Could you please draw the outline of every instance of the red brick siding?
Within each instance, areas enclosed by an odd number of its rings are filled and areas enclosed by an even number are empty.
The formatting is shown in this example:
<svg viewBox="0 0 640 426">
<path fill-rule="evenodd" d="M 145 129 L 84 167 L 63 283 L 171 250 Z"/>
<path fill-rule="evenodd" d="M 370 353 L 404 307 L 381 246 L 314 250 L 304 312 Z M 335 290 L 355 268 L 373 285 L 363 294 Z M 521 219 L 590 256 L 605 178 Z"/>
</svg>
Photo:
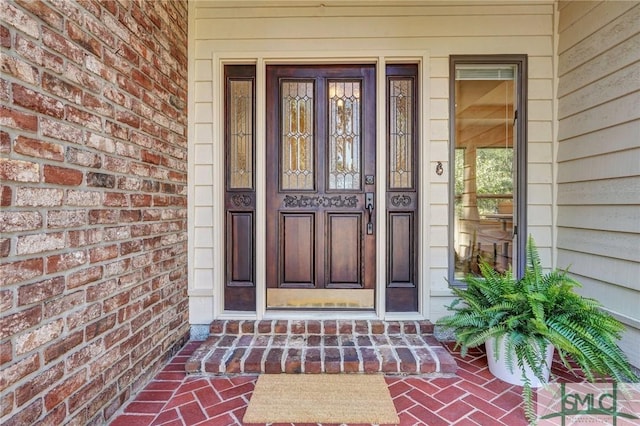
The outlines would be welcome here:
<svg viewBox="0 0 640 426">
<path fill-rule="evenodd" d="M 62 424 L 102 425 L 107 422 L 185 340 L 188 332 L 186 217 L 187 171 L 187 1 L 94 1 L 60 2 L 15 0 L 1 3 L 0 42 L 2 47 L 0 89 L 0 180 L 0 368 L 0 425 Z"/>
</svg>

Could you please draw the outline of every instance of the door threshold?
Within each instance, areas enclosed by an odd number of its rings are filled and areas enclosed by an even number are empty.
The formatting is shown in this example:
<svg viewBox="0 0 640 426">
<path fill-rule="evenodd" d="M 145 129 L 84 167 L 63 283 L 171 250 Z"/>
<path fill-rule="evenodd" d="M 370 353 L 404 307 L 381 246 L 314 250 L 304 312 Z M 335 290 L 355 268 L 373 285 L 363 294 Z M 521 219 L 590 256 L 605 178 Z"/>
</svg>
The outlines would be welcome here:
<svg viewBox="0 0 640 426">
<path fill-rule="evenodd" d="M 365 311 L 361 310 L 324 310 L 320 311 L 316 310 L 303 310 L 305 309 L 293 310 L 270 309 L 263 312 L 260 318 L 257 312 L 233 311 L 226 311 L 217 316 L 216 319 L 221 320 L 256 320 L 260 319 L 265 320 L 372 320 L 395 321 L 416 321 L 429 320 L 425 316 L 417 312 L 389 312 L 380 314 L 373 310 L 369 310 Z"/>
<path fill-rule="evenodd" d="M 310 289 L 294 288 L 290 289 L 282 288 L 269 288 L 267 291 L 267 309 L 300 310 L 318 311 L 322 310 L 341 311 L 372 311 L 375 304 L 375 293 L 373 289 Z"/>
<path fill-rule="evenodd" d="M 285 310 L 271 309 L 266 311 L 263 316 L 263 320 L 319 320 L 330 319 L 367 320 L 376 320 L 380 319 L 379 315 L 373 310 L 370 311 L 328 310 L 319 311 L 315 310 Z"/>
</svg>

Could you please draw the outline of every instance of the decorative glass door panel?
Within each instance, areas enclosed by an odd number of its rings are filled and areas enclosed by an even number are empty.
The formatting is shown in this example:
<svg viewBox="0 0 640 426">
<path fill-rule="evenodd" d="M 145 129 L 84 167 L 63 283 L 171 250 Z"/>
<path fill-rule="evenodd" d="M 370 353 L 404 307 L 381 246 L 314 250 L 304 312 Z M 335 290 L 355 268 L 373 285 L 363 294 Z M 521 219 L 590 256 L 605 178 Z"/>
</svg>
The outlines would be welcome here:
<svg viewBox="0 0 640 426">
<path fill-rule="evenodd" d="M 413 184 L 413 133 L 414 120 L 413 116 L 414 104 L 413 94 L 414 90 L 414 80 L 411 76 L 405 77 L 392 76 L 389 80 L 389 100 L 390 106 L 389 110 L 390 118 L 389 122 L 390 170 L 390 188 L 396 190 L 412 188 Z"/>
<path fill-rule="evenodd" d="M 361 149 L 360 126 L 360 115 L 361 111 L 360 98 L 361 85 L 360 81 L 329 81 L 329 153 L 330 157 L 329 184 L 329 189 L 336 189 L 359 190 L 361 177 L 360 168 L 360 153 Z"/>
<path fill-rule="evenodd" d="M 230 79 L 228 83 L 229 111 L 229 143 L 230 159 L 229 163 L 230 189 L 253 189 L 253 80 Z"/>
<path fill-rule="evenodd" d="M 314 186 L 314 120 L 314 81 L 283 81 L 281 90 L 282 120 L 282 188 L 286 190 L 312 190 Z"/>
<path fill-rule="evenodd" d="M 267 272 L 267 308 L 342 309 L 373 309 L 375 296 L 375 138 L 375 68 L 372 64 L 353 66 L 267 66 L 267 73 Z"/>
</svg>

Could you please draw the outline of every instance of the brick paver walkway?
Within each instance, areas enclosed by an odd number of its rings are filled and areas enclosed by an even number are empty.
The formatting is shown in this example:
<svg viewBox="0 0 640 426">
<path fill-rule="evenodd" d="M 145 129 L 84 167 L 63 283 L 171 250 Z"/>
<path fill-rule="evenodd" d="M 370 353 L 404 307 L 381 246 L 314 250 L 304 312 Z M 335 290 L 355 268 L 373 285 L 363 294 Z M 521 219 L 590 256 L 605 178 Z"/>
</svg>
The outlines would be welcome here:
<svg viewBox="0 0 640 426">
<path fill-rule="evenodd" d="M 522 426 L 527 425 L 521 403 L 521 388 L 503 382 L 493 377 L 488 370 L 485 355 L 481 350 L 472 351 L 464 359 L 452 349 L 452 345 L 445 345 L 459 365 L 455 376 L 439 378 L 391 375 L 385 376 L 402 426 L 430 425 L 499 425 Z M 125 406 L 122 413 L 112 421 L 111 426 L 188 425 L 243 425 L 242 419 L 258 375 L 242 375 L 207 377 L 186 374 L 185 365 L 202 342 L 192 342 L 185 346 L 148 385 Z M 552 370 L 561 380 L 575 381 L 576 377 L 565 370 L 556 362 Z"/>
</svg>

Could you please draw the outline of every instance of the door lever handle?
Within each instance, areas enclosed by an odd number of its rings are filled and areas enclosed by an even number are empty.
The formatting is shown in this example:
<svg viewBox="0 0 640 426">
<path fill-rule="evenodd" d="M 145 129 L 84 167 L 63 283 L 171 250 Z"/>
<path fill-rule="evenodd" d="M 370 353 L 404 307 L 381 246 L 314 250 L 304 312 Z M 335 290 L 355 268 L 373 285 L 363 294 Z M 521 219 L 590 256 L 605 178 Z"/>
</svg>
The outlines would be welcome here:
<svg viewBox="0 0 640 426">
<path fill-rule="evenodd" d="M 373 229 L 372 216 L 374 208 L 374 193 L 372 192 L 367 192 L 365 195 L 365 208 L 367 209 L 368 213 L 367 234 L 371 235 L 372 233 L 373 235 Z"/>
</svg>

